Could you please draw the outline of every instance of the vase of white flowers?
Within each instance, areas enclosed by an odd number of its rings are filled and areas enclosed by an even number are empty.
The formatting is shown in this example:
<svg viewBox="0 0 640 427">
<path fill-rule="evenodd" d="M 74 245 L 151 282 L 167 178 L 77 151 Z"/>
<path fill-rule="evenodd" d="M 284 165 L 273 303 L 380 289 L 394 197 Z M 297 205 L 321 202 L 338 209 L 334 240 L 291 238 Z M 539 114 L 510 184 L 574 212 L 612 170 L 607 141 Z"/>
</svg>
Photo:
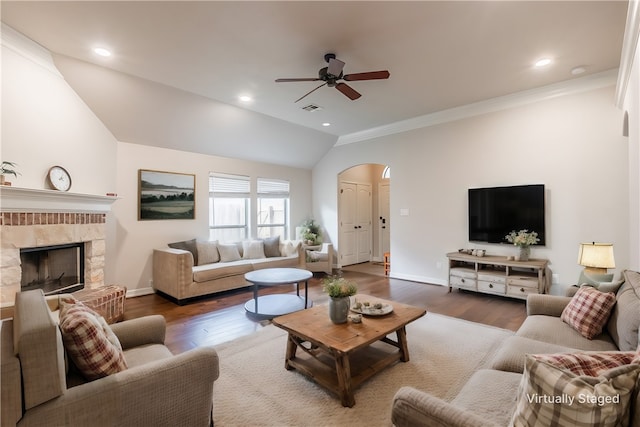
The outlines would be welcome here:
<svg viewBox="0 0 640 427">
<path fill-rule="evenodd" d="M 540 239 L 538 237 L 538 233 L 534 231 L 529 232 L 529 231 L 525 229 L 517 232 L 514 230 L 504 237 L 509 242 L 519 247 L 519 253 L 517 257 L 517 261 L 528 261 L 530 254 L 530 246 L 538 243 Z"/>
</svg>

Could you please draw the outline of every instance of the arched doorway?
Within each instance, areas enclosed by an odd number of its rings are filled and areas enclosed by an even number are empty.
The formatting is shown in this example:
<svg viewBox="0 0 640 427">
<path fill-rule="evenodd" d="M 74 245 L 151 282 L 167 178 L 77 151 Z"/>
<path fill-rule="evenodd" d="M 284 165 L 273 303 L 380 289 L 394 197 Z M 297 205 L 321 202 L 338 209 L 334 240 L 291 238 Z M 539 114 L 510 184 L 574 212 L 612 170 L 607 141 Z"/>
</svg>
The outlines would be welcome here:
<svg viewBox="0 0 640 427">
<path fill-rule="evenodd" d="M 391 225 L 390 220 L 390 178 L 388 166 L 379 164 L 362 164 L 347 169 L 338 174 L 338 252 L 337 256 L 339 266 L 345 266 L 373 261 L 380 263 L 383 259 L 383 254 L 389 250 Z"/>
</svg>

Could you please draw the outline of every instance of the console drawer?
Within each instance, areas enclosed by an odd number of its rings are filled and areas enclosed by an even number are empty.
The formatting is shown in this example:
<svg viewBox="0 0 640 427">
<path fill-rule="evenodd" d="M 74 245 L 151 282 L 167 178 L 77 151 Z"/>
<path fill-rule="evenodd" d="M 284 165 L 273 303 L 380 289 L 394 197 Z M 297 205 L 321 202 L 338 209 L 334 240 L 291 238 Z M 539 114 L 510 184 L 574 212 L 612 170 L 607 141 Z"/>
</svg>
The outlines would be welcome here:
<svg viewBox="0 0 640 427">
<path fill-rule="evenodd" d="M 525 278 L 519 277 L 521 278 L 509 278 L 508 280 L 508 284 L 510 285 L 523 287 L 530 288 L 534 288 L 537 292 L 538 286 L 538 281 L 537 279 L 529 278 Z"/>
<path fill-rule="evenodd" d="M 451 268 L 450 271 L 450 276 L 455 276 L 463 278 L 475 279 L 476 277 L 476 273 L 474 270 L 465 268 Z"/>
<path fill-rule="evenodd" d="M 507 295 L 509 296 L 521 298 L 526 298 L 528 294 L 537 294 L 538 291 L 537 287 L 531 287 L 509 284 L 507 287 Z"/>
<path fill-rule="evenodd" d="M 449 282 L 451 287 L 455 287 L 469 289 L 476 289 L 477 282 L 475 278 L 461 277 L 453 275 L 450 275 Z"/>
<path fill-rule="evenodd" d="M 505 275 L 499 275 L 487 273 L 478 273 L 478 280 L 481 281 L 491 282 L 505 285 L 507 280 Z"/>
<path fill-rule="evenodd" d="M 477 284 L 478 290 L 482 292 L 499 294 L 504 295 L 506 290 L 506 284 L 494 281 L 478 280 Z"/>
</svg>

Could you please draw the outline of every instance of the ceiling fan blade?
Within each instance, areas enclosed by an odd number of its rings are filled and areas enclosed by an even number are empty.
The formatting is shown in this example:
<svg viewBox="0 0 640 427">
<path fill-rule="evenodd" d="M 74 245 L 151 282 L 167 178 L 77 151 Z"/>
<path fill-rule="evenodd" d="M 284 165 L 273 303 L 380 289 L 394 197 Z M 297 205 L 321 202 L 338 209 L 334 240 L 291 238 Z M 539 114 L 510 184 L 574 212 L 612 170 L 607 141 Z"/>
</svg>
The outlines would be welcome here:
<svg viewBox="0 0 640 427">
<path fill-rule="evenodd" d="M 301 97 L 297 99 L 297 100 L 293 102 L 296 103 L 304 98 L 321 87 L 325 86 L 327 83 L 325 82 L 307 93 Z"/>
<path fill-rule="evenodd" d="M 368 80 L 381 79 L 385 79 L 389 78 L 390 74 L 387 70 L 382 70 L 384 71 L 379 71 L 359 73 L 346 75 L 343 78 L 344 80 L 349 81 Z"/>
<path fill-rule="evenodd" d="M 358 99 L 362 95 L 346 84 L 344 83 L 338 83 L 335 87 L 346 96 L 352 100 Z"/>
<path fill-rule="evenodd" d="M 276 79 L 275 82 L 295 82 L 314 81 L 318 81 L 321 79 L 317 78 L 278 78 L 280 79 Z"/>
<path fill-rule="evenodd" d="M 342 72 L 345 63 L 341 61 L 334 58 L 330 58 L 327 73 L 334 76 L 339 77 Z"/>
</svg>

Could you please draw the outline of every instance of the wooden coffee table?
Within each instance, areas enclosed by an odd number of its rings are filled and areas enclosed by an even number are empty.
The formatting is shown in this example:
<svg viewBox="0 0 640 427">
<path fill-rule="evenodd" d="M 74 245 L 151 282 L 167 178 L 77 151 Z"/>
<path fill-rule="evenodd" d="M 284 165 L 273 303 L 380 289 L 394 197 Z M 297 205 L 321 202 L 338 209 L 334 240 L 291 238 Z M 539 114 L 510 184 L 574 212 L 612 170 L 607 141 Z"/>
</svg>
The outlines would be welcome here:
<svg viewBox="0 0 640 427">
<path fill-rule="evenodd" d="M 393 305 L 393 312 L 383 316 L 363 316 L 361 324 L 350 322 L 337 325 L 331 322 L 326 305 L 318 306 L 302 311 L 274 318 L 272 323 L 288 332 L 285 366 L 287 370 L 296 370 L 339 396 L 343 406 L 350 407 L 355 406 L 354 389 L 369 378 L 397 361 L 408 362 L 409 356 L 405 325 L 427 314 L 424 309 L 364 295 L 356 295 L 358 301 L 382 302 Z M 390 339 L 388 335 L 396 333 L 396 340 Z"/>
</svg>

